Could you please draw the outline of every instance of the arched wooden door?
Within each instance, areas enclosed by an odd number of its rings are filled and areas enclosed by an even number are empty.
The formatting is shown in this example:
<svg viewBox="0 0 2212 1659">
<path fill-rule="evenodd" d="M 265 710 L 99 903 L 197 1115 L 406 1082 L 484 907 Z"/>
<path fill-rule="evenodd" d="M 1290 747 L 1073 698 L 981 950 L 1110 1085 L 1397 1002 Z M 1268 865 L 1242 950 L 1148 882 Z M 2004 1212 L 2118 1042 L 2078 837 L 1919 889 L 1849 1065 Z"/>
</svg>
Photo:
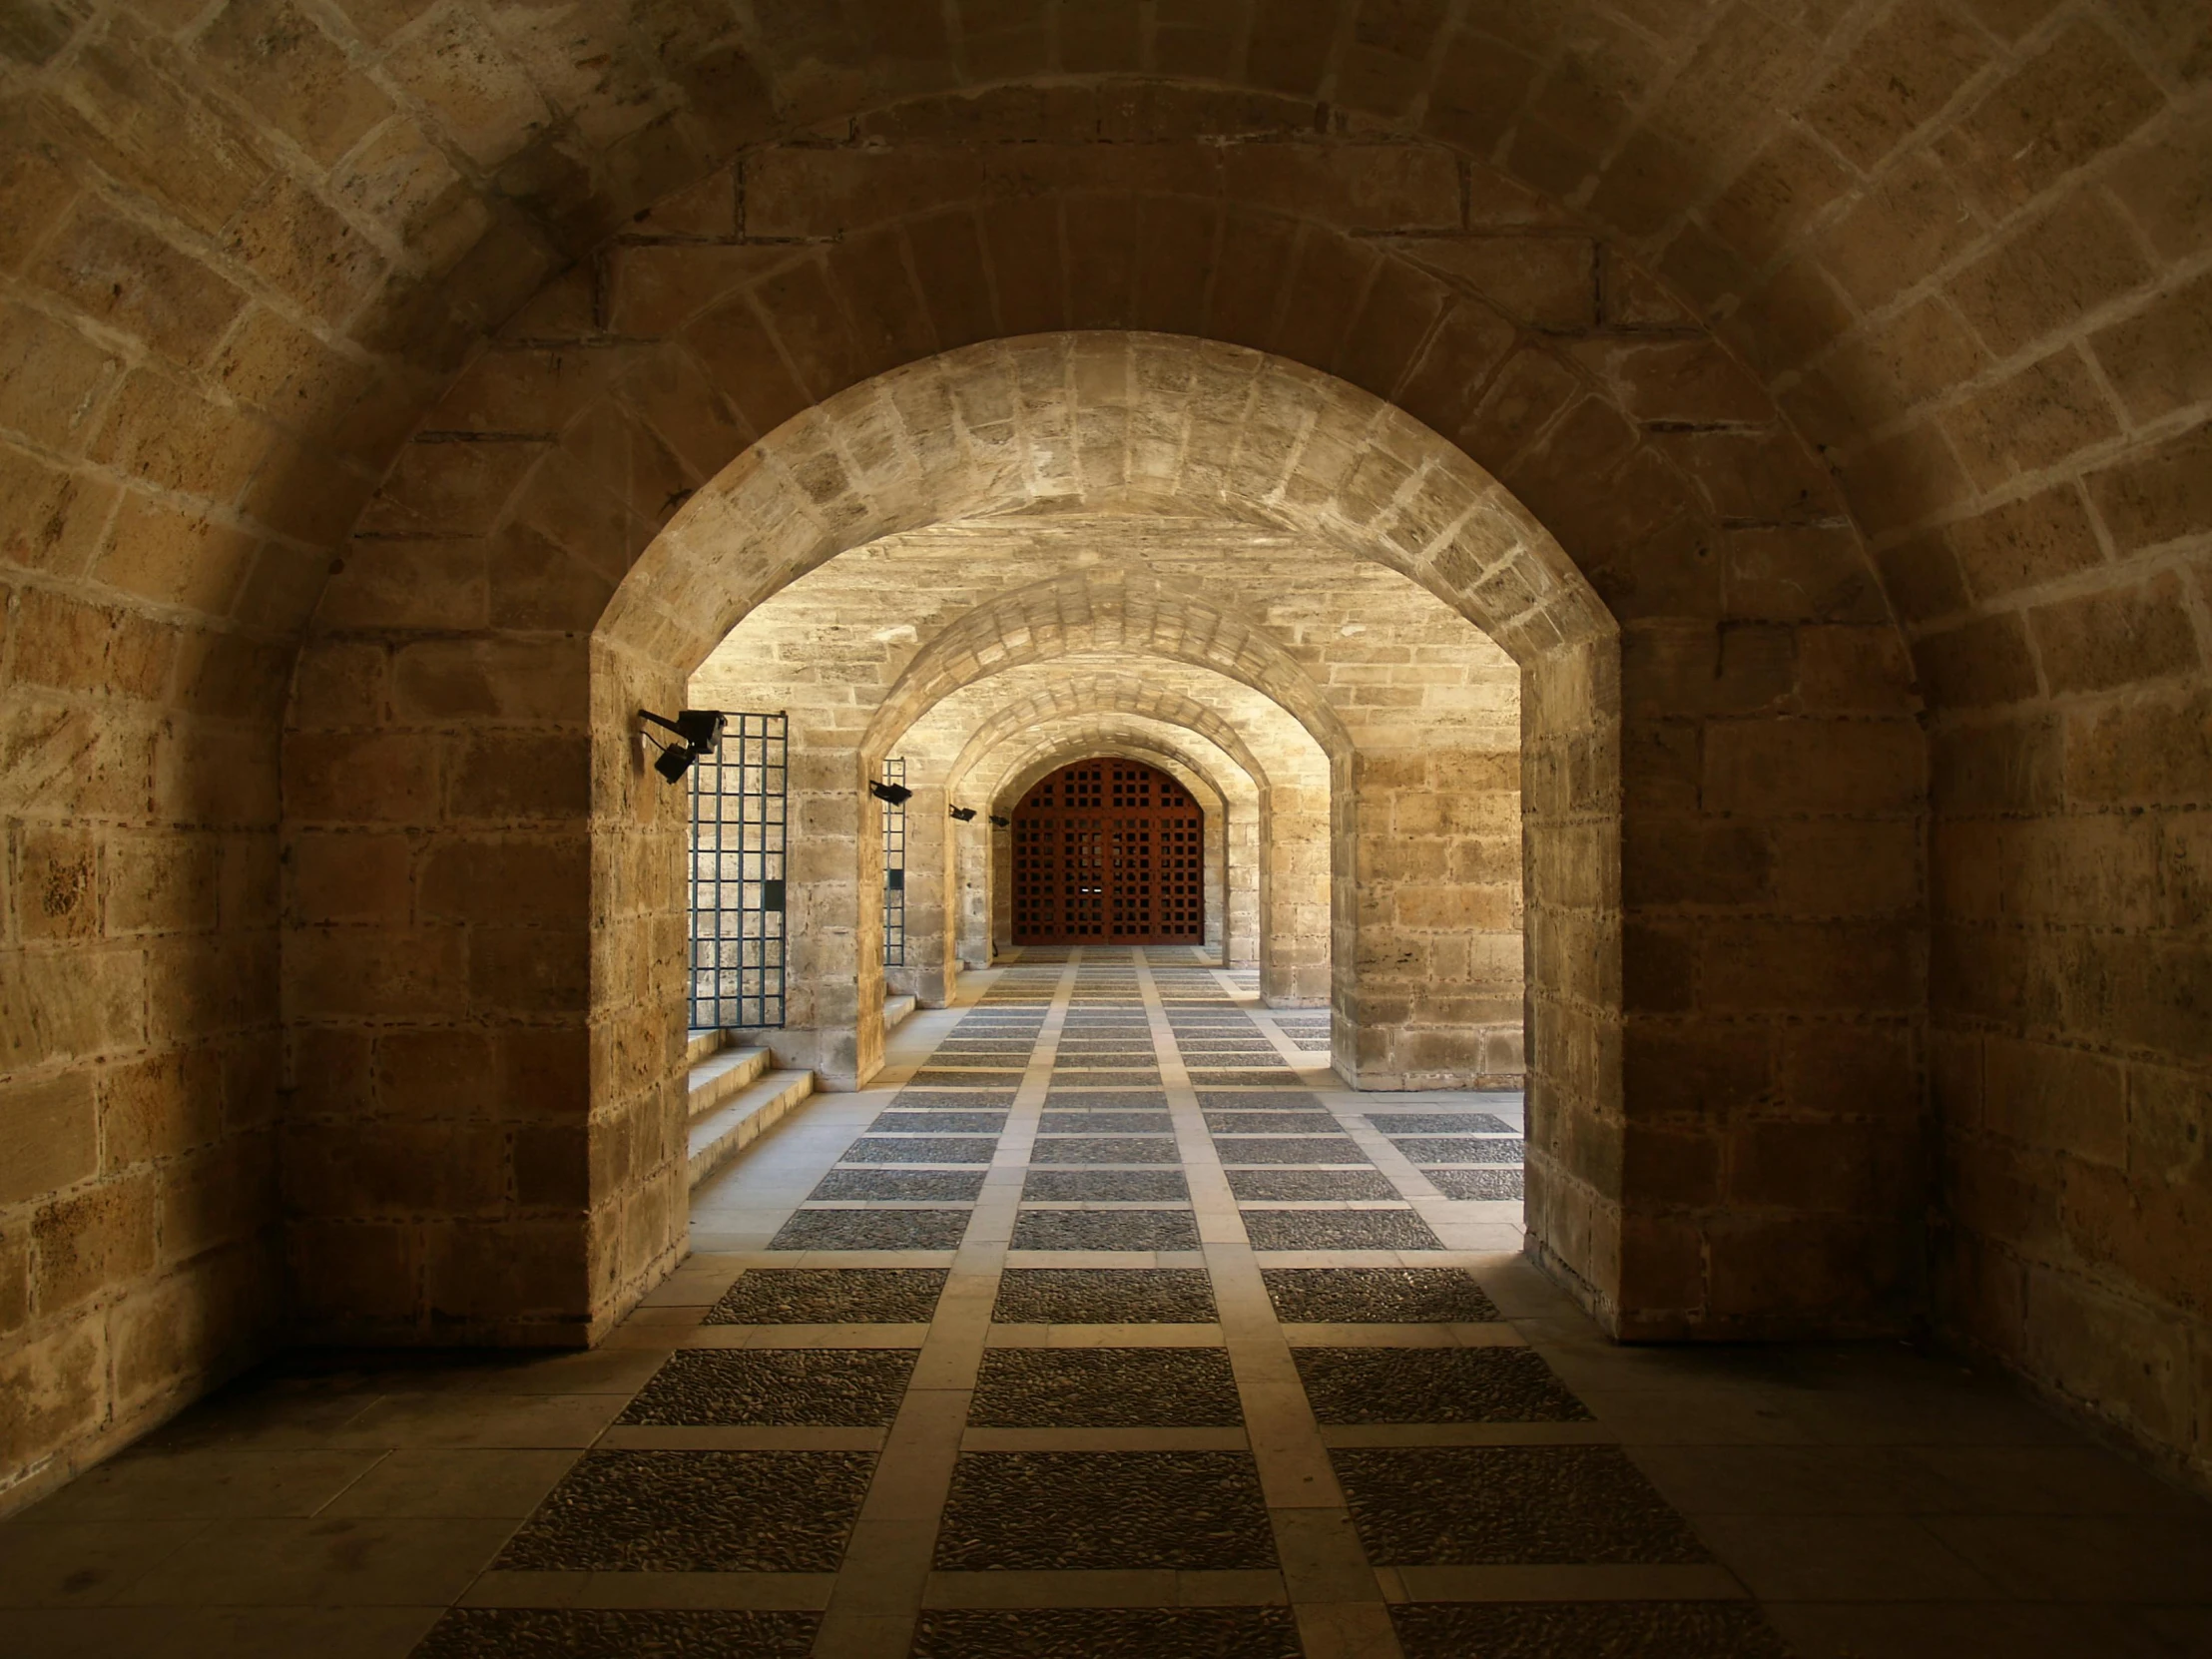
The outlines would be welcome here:
<svg viewBox="0 0 2212 1659">
<path fill-rule="evenodd" d="M 1171 777 L 1149 766 L 1108 757 L 1088 760 L 1057 770 L 1031 788 L 1011 816 L 1013 903 L 1013 944 L 1093 943 L 1127 944 L 1204 942 L 1204 811 Z"/>
</svg>

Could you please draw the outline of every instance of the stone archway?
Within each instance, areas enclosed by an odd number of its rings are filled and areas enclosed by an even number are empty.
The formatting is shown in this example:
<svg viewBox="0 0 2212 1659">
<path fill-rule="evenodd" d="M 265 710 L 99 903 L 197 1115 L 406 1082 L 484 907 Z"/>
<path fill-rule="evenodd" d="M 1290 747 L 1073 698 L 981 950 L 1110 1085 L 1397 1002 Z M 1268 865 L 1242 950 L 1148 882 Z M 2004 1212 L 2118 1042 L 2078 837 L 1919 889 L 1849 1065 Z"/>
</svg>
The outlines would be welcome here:
<svg viewBox="0 0 2212 1659">
<path fill-rule="evenodd" d="M 639 896 L 594 932 L 594 1025 L 636 1034 L 639 1054 L 677 1052 L 673 959 L 638 974 L 636 944 L 663 921 L 648 895 L 673 857 L 675 826 L 636 754 L 627 711 L 680 697 L 684 677 L 753 604 L 812 566 L 886 530 L 1019 510 L 1158 511 L 1163 505 L 1294 529 L 1336 558 L 1376 561 L 1410 577 L 1515 655 L 1524 676 L 1524 745 L 1530 760 L 1575 781 L 1572 791 L 1531 798 L 1524 822 L 1531 1117 L 1530 1216 L 1542 1248 L 1604 1308 L 1618 1272 L 1619 1037 L 1617 648 L 1606 608 L 1543 527 L 1464 454 L 1388 404 L 1309 368 L 1201 340 L 1151 335 L 1051 335 L 966 348 L 894 370 L 813 407 L 746 452 L 692 498 L 632 566 L 593 636 L 595 872 L 601 894 Z M 675 1110 L 673 1066 L 594 1076 L 595 1110 L 611 1122 L 660 1119 Z M 850 980 L 855 1075 L 876 1063 L 866 906 L 857 907 Z M 672 1249 L 681 1222 L 672 1178 L 642 1170 L 624 1207 L 666 1215 Z M 1396 794 L 1434 795 L 1437 784 L 1416 765 L 1374 779 L 1373 811 L 1385 817 Z M 871 873 L 855 785 L 851 826 L 864 891 Z M 1361 839 L 1349 820 L 1335 838 L 1359 858 Z M 1399 969 L 1417 979 L 1427 964 L 1409 959 Z"/>
<path fill-rule="evenodd" d="M 1269 844 L 1275 827 L 1263 807 L 1272 792 L 1266 773 L 1247 770 L 1233 755 L 1187 729 L 1162 720 L 1125 716 L 1063 716 L 1002 740 L 1000 753 L 986 752 L 973 763 L 976 775 L 991 774 L 985 785 L 995 818 L 1008 818 L 1012 805 L 1036 780 L 1077 753 L 1123 756 L 1173 776 L 1204 808 L 1212 841 L 1209 872 L 1220 872 L 1220 886 L 1207 892 L 1208 943 L 1221 950 L 1224 966 L 1259 966 Z M 986 958 L 990 942 L 1010 939 L 1010 841 L 996 829 L 989 839 Z"/>
<path fill-rule="evenodd" d="M 521 746 L 493 731 L 505 721 L 535 723 L 528 741 L 566 764 L 533 775 L 554 846 L 588 859 L 597 899 L 510 941 L 490 918 L 472 919 L 458 944 L 483 954 L 515 947 L 503 1001 L 550 1030 L 536 1040 L 590 1058 L 576 1149 L 622 1146 L 621 1156 L 594 1155 L 588 1245 L 547 1272 L 546 1331 L 596 1321 L 652 1280 L 682 1238 L 682 1182 L 649 1155 L 681 1106 L 667 883 L 674 841 L 627 733 L 633 710 L 680 698 L 684 671 L 758 599 L 822 560 L 886 531 L 996 511 L 1149 510 L 1180 488 L 1203 515 L 1250 512 L 1354 560 L 1375 553 L 1513 651 L 1524 678 L 1529 1078 L 1538 1105 L 1529 1208 L 1536 1247 L 1614 1328 L 1646 1334 L 1794 1329 L 1881 1320 L 1910 1258 L 1915 1107 L 1875 1113 L 1828 1087 L 1819 1057 L 1878 1029 L 1893 1055 L 1914 1015 L 1918 967 L 1899 924 L 1838 915 L 1821 900 L 1821 870 L 1891 867 L 1890 832 L 1919 811 L 1921 750 L 1878 638 L 1827 623 L 1736 631 L 1718 671 L 1710 586 L 1686 570 L 1700 546 L 1649 533 L 1677 495 L 1632 493 L 1633 521 L 1579 527 L 1623 575 L 1681 597 L 1683 619 L 1642 621 L 1623 664 L 1606 610 L 1557 543 L 1495 479 L 1409 415 L 1315 369 L 1187 336 L 1107 334 L 997 341 L 910 363 L 832 396 L 726 464 L 633 559 L 637 521 L 587 512 L 563 534 L 629 573 L 592 635 L 471 636 L 370 647 L 404 655 L 408 706 L 453 709 L 462 731 L 437 742 L 486 757 L 488 780 Z M 412 959 L 413 943 L 384 929 L 303 939 L 293 978 L 317 989 L 323 962 Z M 515 1209 L 465 1230 L 434 1210 L 407 1223 L 414 1239 L 576 1238 L 572 1223 Z M 1815 1187 L 1764 1174 L 1819 1146 L 1866 1158 L 1867 1181 Z M 1624 804 L 1630 840 L 1661 879 L 1639 890 L 1647 919 L 1624 962 L 1620 917 Z M 1447 810 L 1455 781 L 1411 761 L 1384 781 L 1425 814 Z M 412 765 L 428 740 L 367 730 L 302 754 L 384 754 Z M 507 480 L 519 531 L 574 480 L 541 471 L 527 490 Z M 422 511 L 430 475 L 402 467 L 378 523 Z M 1722 911 L 1675 877 L 1685 856 L 1735 883 Z M 309 1142 L 342 1150 L 374 1127 L 329 1115 Z M 679 419 L 692 392 L 647 375 L 634 389 Z M 465 858 L 474 839 L 433 810 L 441 857 Z M 701 455 L 729 455 L 737 430 L 708 420 L 694 434 Z M 447 1298 L 429 1277 L 410 1314 L 479 1295 L 480 1274 Z M 302 1228 L 341 1252 L 371 1236 L 303 1217 Z M 332 617 L 358 620 L 386 602 L 354 583 Z M 1634 1137 L 1620 1103 L 1632 1068 L 1642 1103 Z M 653 489 L 647 455 L 634 448 L 627 490 Z M 1883 1100 L 1904 1074 L 1886 1063 L 1871 1074 Z M 407 1007 L 434 1024 L 446 1003 L 426 995 Z M 497 1286 L 482 1293 L 488 1316 L 513 1300 Z M 1778 1247 L 1806 1271 L 1774 1276 Z M 1542 464 L 1566 466 L 1558 428 Z"/>
</svg>

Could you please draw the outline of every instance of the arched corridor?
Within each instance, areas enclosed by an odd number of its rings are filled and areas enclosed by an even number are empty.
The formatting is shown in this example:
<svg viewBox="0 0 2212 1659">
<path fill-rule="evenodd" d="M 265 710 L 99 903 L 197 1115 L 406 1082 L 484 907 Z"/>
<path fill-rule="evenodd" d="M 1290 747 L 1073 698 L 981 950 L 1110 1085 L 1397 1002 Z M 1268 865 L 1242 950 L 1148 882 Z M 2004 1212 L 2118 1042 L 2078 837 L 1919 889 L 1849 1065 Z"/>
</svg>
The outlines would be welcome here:
<svg viewBox="0 0 2212 1659">
<path fill-rule="evenodd" d="M 1563 1655 L 1787 1643 L 1800 1659 L 2202 1653 L 2212 1438 L 2212 32 L 2194 0 L 16 0 L 0 44 L 0 1650 L 330 1653 L 678 1651 L 1038 1650 Z M 1050 1455 L 1247 1458 L 1274 1565 L 1079 1568 L 1094 1621 L 1015 1618 L 1028 1567 L 929 1588 L 963 1476 L 899 1458 L 976 1435 L 1105 1435 Z M 1230 1380 L 1239 1420 L 1133 1424 L 968 1422 L 953 1355 L 1001 1350 L 982 1279 L 1035 1240 L 1150 1226 L 1208 1280 L 1212 1320 L 1089 1322 L 1057 1338 Z M 828 1567 L 487 1567 L 565 1482 L 623 1449 L 710 1456 L 739 1484 L 788 1453 L 881 1474 Z M 1391 1559 L 1351 1466 L 1404 1448 L 1634 1467 L 1704 1556 L 1607 1560 L 1564 1521 L 1547 1560 Z M 1043 870 L 1024 801 L 1070 769 L 1167 778 L 1197 825 L 1125 825 L 1121 921 L 1174 944 L 1039 944 Z M 701 1322 L 691 1314 L 790 1266 L 782 1229 L 914 1227 L 934 1208 L 947 1289 L 928 1319 Z M 1261 1291 L 1297 1228 L 1391 1237 L 1503 1318 L 1287 1320 Z M 903 1378 L 884 1422 L 621 1422 L 742 1331 L 759 1364 Z M 1492 1419 L 1447 1389 L 1411 1425 L 1331 1421 L 1308 1350 L 1344 1367 L 1544 1366 L 1590 1417 Z M 1250 1168 L 1218 1116 L 1314 1118 Z M 1128 1168 L 1043 1162 L 1082 1138 L 1129 1143 Z M 1407 1509 L 1441 1537 L 1468 1479 Z M 1050 1199 L 1096 1175 L 1156 1198 Z"/>
<path fill-rule="evenodd" d="M 1518 1096 L 1351 1092 L 1329 1073 L 1318 1021 L 1258 1003 L 1251 978 L 1185 947 L 1037 949 L 965 978 L 953 1005 L 898 1025 L 869 1088 L 814 1097 L 696 1192 L 690 1258 L 589 1355 L 302 1355 L 221 1394 L 0 1531 L 0 1633 L 12 1654 L 350 1656 L 821 1659 L 1415 1659 L 1996 1654 L 2183 1655 L 2202 1645 L 2212 1521 L 2198 1502 L 2088 1444 L 2001 1382 L 1892 1344 L 1693 1350 L 1617 1347 L 1518 1251 Z"/>
</svg>

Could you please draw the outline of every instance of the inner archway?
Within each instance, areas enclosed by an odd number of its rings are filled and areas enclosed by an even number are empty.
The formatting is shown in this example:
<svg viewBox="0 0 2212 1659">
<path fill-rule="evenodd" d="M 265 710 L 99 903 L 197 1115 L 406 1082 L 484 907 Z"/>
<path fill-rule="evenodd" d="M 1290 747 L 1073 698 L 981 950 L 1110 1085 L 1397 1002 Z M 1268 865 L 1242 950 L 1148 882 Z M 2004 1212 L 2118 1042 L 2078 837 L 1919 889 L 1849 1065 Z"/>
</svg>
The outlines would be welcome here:
<svg viewBox="0 0 2212 1659">
<path fill-rule="evenodd" d="M 1172 777 L 1150 766 L 1120 757 L 1094 756 L 1054 771 L 1027 791 L 1011 812 L 1012 944 L 1198 944 L 1205 933 L 1206 826 L 1203 808 Z"/>
</svg>

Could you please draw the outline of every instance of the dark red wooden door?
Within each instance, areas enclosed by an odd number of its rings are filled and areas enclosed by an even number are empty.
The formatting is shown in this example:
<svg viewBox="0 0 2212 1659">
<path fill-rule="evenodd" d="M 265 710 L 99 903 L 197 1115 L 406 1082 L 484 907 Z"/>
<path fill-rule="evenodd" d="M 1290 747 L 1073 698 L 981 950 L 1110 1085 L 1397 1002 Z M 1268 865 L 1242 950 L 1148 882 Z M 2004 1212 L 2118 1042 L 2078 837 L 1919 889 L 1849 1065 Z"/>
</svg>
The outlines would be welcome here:
<svg viewBox="0 0 2212 1659">
<path fill-rule="evenodd" d="M 1123 944 L 1203 942 L 1203 810 L 1172 778 L 1153 768 L 1125 760 L 1098 758 L 1061 768 L 1029 790 L 1011 816 L 1014 944 L 1086 943 Z"/>
</svg>

